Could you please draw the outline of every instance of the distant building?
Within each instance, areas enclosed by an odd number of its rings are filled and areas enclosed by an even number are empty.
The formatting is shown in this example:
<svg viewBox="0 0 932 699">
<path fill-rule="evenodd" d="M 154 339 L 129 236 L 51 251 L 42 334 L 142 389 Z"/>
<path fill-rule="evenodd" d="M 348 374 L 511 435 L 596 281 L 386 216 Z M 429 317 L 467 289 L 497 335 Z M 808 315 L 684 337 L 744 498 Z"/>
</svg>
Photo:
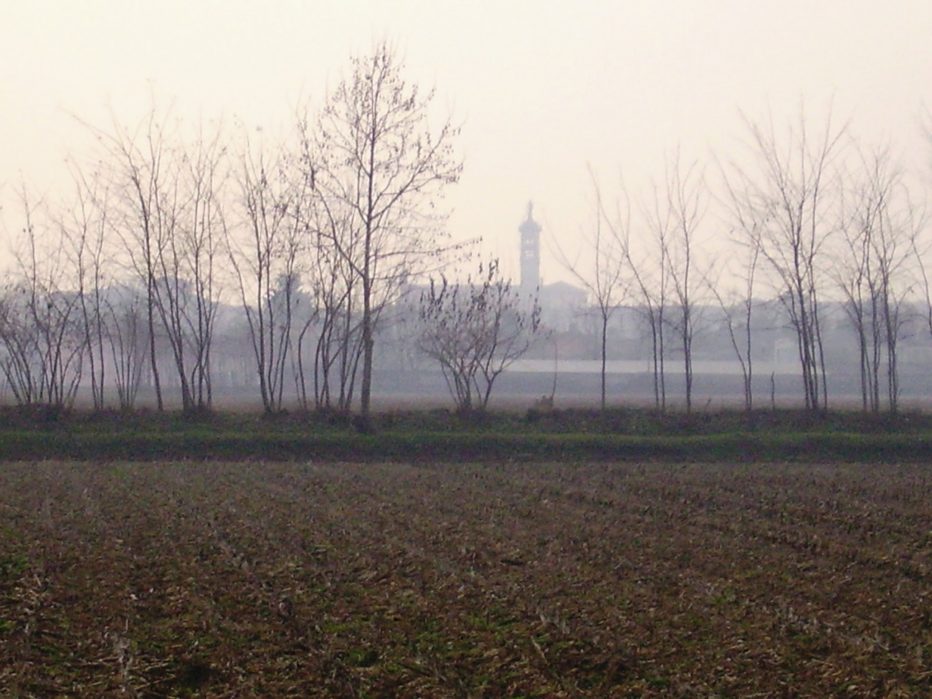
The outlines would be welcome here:
<svg viewBox="0 0 932 699">
<path fill-rule="evenodd" d="M 540 239 L 541 227 L 533 218 L 533 203 L 529 201 L 527 211 L 527 219 L 519 226 L 520 238 L 520 290 L 523 295 L 533 295 L 540 289 Z"/>
<path fill-rule="evenodd" d="M 541 318 L 544 324 L 552 328 L 562 331 L 570 329 L 586 306 L 586 300 L 587 294 L 584 290 L 565 282 L 555 282 L 541 287 L 538 296 L 541 309 Z"/>
<path fill-rule="evenodd" d="M 520 235 L 520 282 L 519 291 L 524 299 L 536 296 L 541 307 L 541 316 L 543 323 L 551 328 L 562 331 L 568 330 L 581 310 L 585 308 L 587 294 L 584 290 L 562 281 L 545 285 L 541 283 L 540 266 L 540 235 L 543 228 L 533 219 L 533 202 L 528 202 L 527 217 L 518 228 Z"/>
</svg>

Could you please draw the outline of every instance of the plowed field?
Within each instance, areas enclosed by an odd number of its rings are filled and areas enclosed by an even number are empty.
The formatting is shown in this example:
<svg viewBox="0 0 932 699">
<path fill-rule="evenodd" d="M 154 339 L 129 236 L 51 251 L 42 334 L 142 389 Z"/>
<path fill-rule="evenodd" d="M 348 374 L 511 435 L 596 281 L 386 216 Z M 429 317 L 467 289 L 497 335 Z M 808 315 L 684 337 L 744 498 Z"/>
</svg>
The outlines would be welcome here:
<svg viewBox="0 0 932 699">
<path fill-rule="evenodd" d="M 592 696 L 928 696 L 932 689 L 932 472 L 928 466 L 603 464 L 327 465 L 205 463 L 109 464 L 0 464 L 0 696 L 330 696 L 349 697 Z"/>
</svg>

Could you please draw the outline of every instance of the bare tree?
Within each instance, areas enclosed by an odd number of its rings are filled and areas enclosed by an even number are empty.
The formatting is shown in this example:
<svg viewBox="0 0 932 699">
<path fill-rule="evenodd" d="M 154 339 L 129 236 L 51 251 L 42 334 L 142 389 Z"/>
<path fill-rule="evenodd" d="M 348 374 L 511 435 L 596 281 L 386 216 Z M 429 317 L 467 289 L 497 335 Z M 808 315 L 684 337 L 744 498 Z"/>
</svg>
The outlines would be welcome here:
<svg viewBox="0 0 932 699">
<path fill-rule="evenodd" d="M 909 192 L 888 147 L 860 157 L 860 173 L 842 197 L 841 230 L 844 245 L 836 271 L 836 279 L 845 297 L 847 313 L 857 337 L 863 409 L 878 412 L 881 407 L 881 384 L 885 382 L 887 407 L 894 414 L 898 409 L 899 383 L 898 345 L 904 320 L 902 311 L 905 300 L 912 290 L 912 275 L 909 267 L 915 259 L 919 227 Z"/>
<path fill-rule="evenodd" d="M 107 319 L 105 325 L 107 342 L 112 362 L 114 381 L 120 409 L 126 411 L 134 408 L 147 356 L 148 339 L 145 330 L 145 293 L 133 286 L 123 285 L 117 287 L 111 286 L 105 304 Z"/>
<path fill-rule="evenodd" d="M 239 179 L 244 225 L 242 242 L 231 234 L 229 244 L 230 260 L 235 271 L 259 378 L 259 389 L 264 410 L 268 413 L 281 411 L 289 353 L 293 344 L 293 324 L 300 283 L 299 259 L 308 239 L 302 207 L 306 199 L 304 181 L 281 150 L 268 161 L 264 152 L 253 152 L 248 142 L 241 159 Z M 298 385 L 303 385 L 303 376 Z"/>
<path fill-rule="evenodd" d="M 9 388 L 17 404 L 23 406 L 39 403 L 43 394 L 42 386 L 42 368 L 39 361 L 40 350 L 35 329 L 29 321 L 27 303 L 27 290 L 19 283 L 9 283 L 4 286 L 0 300 L 0 343 L 2 343 L 2 354 L 0 364 L 6 384 Z"/>
<path fill-rule="evenodd" d="M 923 295 L 924 311 L 923 315 L 928 332 L 932 337 L 932 287 L 930 287 L 930 276 L 925 258 L 928 252 L 927 244 L 920 244 L 918 236 L 913 238 L 912 252 L 913 258 L 919 271 Z M 930 154 L 932 154 L 932 109 L 927 109 L 925 114 L 924 125 L 925 134 L 930 147 Z M 927 223 L 925 210 L 921 212 L 913 211 L 914 228 L 918 231 Z M 930 158 L 930 174 L 932 174 L 932 158 Z"/>
<path fill-rule="evenodd" d="M 158 298 L 157 280 L 159 271 L 161 229 L 168 224 L 172 169 L 165 128 L 156 110 L 152 109 L 145 120 L 132 132 L 113 119 L 113 132 L 94 130 L 104 145 L 115 201 L 118 205 L 114 208 L 114 226 L 119 236 L 130 267 L 135 273 L 145 290 L 146 336 L 149 343 L 148 356 L 152 381 L 158 410 L 164 410 L 164 405 L 156 342 L 156 330 Z"/>
<path fill-rule="evenodd" d="M 724 315 L 731 343 L 742 371 L 745 411 L 753 411 L 753 335 L 752 328 L 762 244 L 761 229 L 768 220 L 761 212 L 753 191 L 746 186 L 735 186 L 726 168 L 721 167 L 720 171 L 725 192 L 725 206 L 732 223 L 732 243 L 744 252 L 741 258 L 734 258 L 725 267 L 727 275 L 740 281 L 742 289 L 737 304 L 727 303 L 715 284 L 710 281 L 708 286 Z M 740 323 L 736 322 L 733 311 L 736 304 L 740 309 Z"/>
<path fill-rule="evenodd" d="M 88 178 L 80 169 L 74 169 L 73 176 L 75 187 L 75 201 L 68 211 L 59 217 L 58 224 L 61 229 L 63 240 L 67 242 L 76 279 L 81 318 L 85 340 L 93 405 L 95 410 L 102 410 L 105 406 L 105 394 L 106 374 L 105 349 L 106 321 L 104 289 L 107 282 L 104 268 L 105 256 L 108 251 L 105 246 L 108 236 L 108 194 L 97 173 Z"/>
<path fill-rule="evenodd" d="M 299 359 L 303 357 L 301 350 L 307 331 L 312 328 L 316 331 L 313 360 L 314 374 L 314 405 L 318 409 L 349 413 L 354 396 L 358 364 L 362 353 L 361 326 L 359 307 L 359 285 L 353 267 L 344 256 L 327 243 L 335 236 L 352 245 L 351 237 L 346 232 L 350 218 L 346 216 L 335 217 L 334 207 L 322 207 L 313 211 L 317 214 L 311 246 L 313 253 L 310 280 L 315 307 L 307 319 L 298 339 Z M 306 388 L 302 385 L 301 390 L 306 407 Z"/>
<path fill-rule="evenodd" d="M 309 406 L 305 364 L 313 366 L 314 408 L 349 413 L 354 398 L 359 364 L 362 356 L 361 309 L 361 283 L 358 273 L 359 248 L 362 244 L 357 213 L 349 203 L 339 196 L 317 186 L 316 155 L 318 148 L 316 141 L 320 136 L 311 129 L 305 116 L 299 123 L 305 183 L 310 187 L 310 200 L 303 208 L 307 238 L 308 258 L 305 265 L 314 306 L 303 322 L 297 341 L 297 387 L 300 401 L 306 410 Z M 305 359 L 304 346 L 309 334 L 313 337 L 313 359 L 309 362 Z"/>
<path fill-rule="evenodd" d="M 745 411 L 749 413 L 753 410 L 753 379 L 752 324 L 755 299 L 754 294 L 760 255 L 759 237 L 752 230 L 748 236 L 747 231 L 741 229 L 745 237 L 737 242 L 744 249 L 744 256 L 740 264 L 740 272 L 726 267 L 726 274 L 739 280 L 741 284 L 741 292 L 736 301 L 729 302 L 718 288 L 718 284 L 708 274 L 705 278 L 707 287 L 715 299 L 724 318 L 731 345 L 741 368 Z"/>
<path fill-rule="evenodd" d="M 765 126 L 746 120 L 759 166 L 759 172 L 735 167 L 735 179 L 746 207 L 746 219 L 752 223 L 750 230 L 759 231 L 760 251 L 775 279 L 778 296 L 796 336 L 806 410 L 814 411 L 827 409 L 828 392 L 819 300 L 823 282 L 819 264 L 834 224 L 826 218 L 833 183 L 829 181 L 829 167 L 840 148 L 840 141 L 845 129 L 836 129 L 829 115 L 820 134 L 813 136 L 801 111 L 798 127 L 788 129 L 786 144 L 781 143 L 771 122 Z"/>
<path fill-rule="evenodd" d="M 624 206 L 615 206 L 617 214 L 614 221 L 604 205 L 600 185 L 590 167 L 589 173 L 594 195 L 594 217 L 590 231 L 582 231 L 581 237 L 585 245 L 592 253 L 592 267 L 584 271 L 578 259 L 570 260 L 557 243 L 557 251 L 560 262 L 586 290 L 594 303 L 599 317 L 600 345 L 600 407 L 605 411 L 607 399 L 606 390 L 607 340 L 609 323 L 625 291 L 623 276 L 625 243 L 630 226 L 630 214 L 627 196 L 623 188 Z"/>
<path fill-rule="evenodd" d="M 213 133 L 205 133 L 202 125 L 193 144 L 183 153 L 182 162 L 186 198 L 183 217 L 179 230 L 183 273 L 191 290 L 191 297 L 181 304 L 184 324 L 181 342 L 188 344 L 192 358 L 187 377 L 190 395 L 186 408 L 206 409 L 212 405 L 211 354 L 216 315 L 222 290 L 216 262 L 226 236 L 226 223 L 223 213 L 223 192 L 227 175 L 226 153 L 222 129 L 218 126 Z M 184 362 L 179 362 L 179 372 L 184 372 Z"/>
<path fill-rule="evenodd" d="M 73 404 L 81 379 L 86 340 L 81 326 L 78 294 L 67 290 L 69 282 L 73 281 L 64 232 L 61 226 L 35 221 L 41 205 L 33 203 L 24 187 L 21 194 L 23 213 L 22 234 L 14 252 L 14 282 L 7 287 L 0 303 L 0 338 L 4 351 L 0 366 L 18 403 L 22 405 L 43 405 L 56 409 L 68 408 Z"/>
<path fill-rule="evenodd" d="M 434 92 L 422 94 L 402 77 L 402 64 L 390 46 L 382 42 L 369 57 L 354 59 L 352 73 L 330 94 L 313 137 L 308 174 L 325 207 L 346 206 L 352 217 L 348 232 L 350 239 L 335 235 L 329 242 L 351 267 L 360 287 L 360 313 L 362 354 L 360 408 L 364 420 L 370 413 L 375 330 L 384 309 L 406 288 L 408 280 L 428 270 L 446 245 L 434 209 L 445 185 L 457 182 L 462 166 L 453 153 L 453 142 L 459 130 L 447 120 L 434 132 L 427 123 Z"/>
<path fill-rule="evenodd" d="M 432 278 L 428 289 L 422 294 L 419 313 L 421 326 L 418 336 L 418 346 L 422 352 L 439 363 L 448 388 L 460 412 L 469 413 L 476 409 L 484 411 L 487 407 L 495 382 L 504 370 L 527 352 L 540 328 L 540 308 L 535 298 L 527 307 L 527 301 L 501 276 L 498 261 L 494 260 L 479 266 L 477 279 L 470 278 L 463 284 L 451 283 L 443 276 L 439 282 Z"/>
<path fill-rule="evenodd" d="M 208 409 L 211 403 L 210 356 L 218 293 L 215 263 L 223 236 L 224 224 L 218 192 L 223 175 L 221 171 L 225 150 L 221 144 L 219 131 L 205 139 L 202 131 L 191 148 L 177 142 L 173 148 L 172 171 L 158 200 L 154 247 L 156 274 L 153 284 L 155 306 L 170 350 L 181 395 L 183 411 Z"/>
<path fill-rule="evenodd" d="M 834 277 L 844 296 L 846 313 L 852 325 L 857 338 L 859 361 L 859 373 L 863 410 L 876 412 L 880 409 L 879 378 L 882 350 L 882 339 L 877 274 L 873 240 L 882 203 L 872 185 L 865 187 L 860 183 L 852 193 L 842 190 L 841 203 L 840 228 L 844 253 L 834 271 Z"/>
<path fill-rule="evenodd" d="M 118 202 L 115 222 L 128 263 L 146 288 L 146 308 L 151 374 L 160 411 L 164 404 L 157 349 L 157 336 L 160 332 L 168 344 L 184 411 L 209 407 L 211 400 L 210 353 L 219 292 L 215 266 L 224 227 L 219 191 L 225 176 L 224 167 L 225 149 L 221 141 L 221 128 L 209 135 L 200 127 L 192 144 L 186 147 L 169 112 L 161 114 L 154 108 L 136 131 L 129 131 L 114 121 L 114 133 L 98 132 L 111 161 L 112 189 Z"/>
<path fill-rule="evenodd" d="M 655 203 L 655 227 L 660 244 L 667 247 L 662 258 L 668 266 L 675 302 L 676 315 L 671 320 L 671 326 L 677 336 L 683 354 L 686 412 L 690 414 L 692 407 L 693 372 L 693 359 L 692 346 L 698 318 L 696 296 L 700 275 L 696 269 L 696 247 L 698 232 L 706 207 L 704 183 L 695 163 L 691 165 L 683 173 L 678 152 L 672 162 L 668 163 L 665 181 L 665 195 L 662 201 Z"/>
<path fill-rule="evenodd" d="M 640 309 L 648 327 L 651 343 L 651 365 L 655 408 L 662 413 L 666 411 L 666 361 L 665 332 L 670 291 L 669 262 L 669 238 L 672 225 L 672 212 L 669 207 L 663 208 L 659 206 L 659 200 L 656 195 L 654 211 L 645 212 L 646 226 L 651 231 L 648 237 L 649 249 L 646 254 L 639 255 L 634 251 L 628 230 L 623 233 L 623 249 L 625 264 L 641 302 Z"/>
</svg>

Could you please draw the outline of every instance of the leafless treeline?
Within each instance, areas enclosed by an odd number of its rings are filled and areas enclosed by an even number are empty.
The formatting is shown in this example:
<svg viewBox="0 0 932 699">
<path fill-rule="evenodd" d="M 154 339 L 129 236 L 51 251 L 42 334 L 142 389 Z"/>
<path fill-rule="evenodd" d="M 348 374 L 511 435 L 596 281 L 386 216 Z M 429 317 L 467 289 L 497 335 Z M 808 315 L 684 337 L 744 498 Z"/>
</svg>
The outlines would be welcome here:
<svg viewBox="0 0 932 699">
<path fill-rule="evenodd" d="M 427 120 L 432 96 L 404 80 L 401 62 L 385 43 L 367 57 L 354 59 L 349 75 L 327 97 L 319 114 L 301 113 L 291 136 L 278 144 L 214 122 L 193 128 L 158 108 L 133 129 L 116 122 L 108 129 L 91 128 L 97 143 L 91 166 L 73 164 L 74 194 L 63 202 L 37 201 L 24 189 L 21 196 L 24 224 L 15 245 L 15 264 L 0 297 L 0 368 L 17 403 L 68 407 L 81 381 L 91 386 L 95 409 L 111 406 L 105 386 L 116 386 L 117 408 L 132 408 L 144 377 L 152 385 L 159 410 L 171 390 L 186 411 L 208 409 L 212 402 L 212 361 L 220 300 L 227 295 L 241 302 L 264 409 L 281 410 L 286 381 L 293 381 L 303 407 L 347 411 L 357 399 L 364 417 L 370 409 L 375 333 L 385 314 L 414 277 L 440 267 L 450 249 L 437 208 L 444 185 L 456 182 L 462 168 L 452 149 L 458 129 L 448 121 L 433 130 Z"/>
<path fill-rule="evenodd" d="M 681 162 L 679 153 L 668 159 L 663 180 L 653 188 L 652 195 L 634 205 L 622 184 L 616 197 L 609 197 L 593 176 L 593 218 L 581 235 L 589 263 L 562 256 L 564 264 L 587 289 L 600 322 L 602 355 L 602 406 L 605 402 L 606 336 L 610 315 L 624 303 L 641 308 L 650 343 L 655 405 L 661 412 L 667 408 L 667 366 L 671 356 L 682 362 L 686 411 L 692 409 L 692 343 L 702 307 L 717 306 L 723 313 L 730 342 L 742 373 L 745 408 L 754 408 L 753 315 L 763 299 L 776 298 L 795 337 L 800 369 L 802 403 L 812 412 L 827 409 L 829 397 L 822 305 L 828 299 L 843 301 L 858 354 L 863 410 L 896 412 L 899 396 L 898 343 L 902 336 L 908 299 L 922 306 L 932 319 L 927 258 L 929 241 L 924 235 L 924 210 L 890 147 L 864 148 L 850 134 L 847 126 L 837 126 L 830 117 L 815 129 L 802 113 L 798 122 L 783 129 L 745 119 L 750 148 L 739 160 L 719 162 L 714 169 Z M 708 215 L 713 203 L 722 215 Z M 932 322 L 927 323 L 932 342 Z"/>
<path fill-rule="evenodd" d="M 15 262 L 0 295 L 0 371 L 17 403 L 68 407 L 82 384 L 90 387 L 94 408 L 132 409 L 144 380 L 161 410 L 169 399 L 191 412 L 211 407 L 220 300 L 238 301 L 264 410 L 280 411 L 286 394 L 295 394 L 304 409 L 370 412 L 376 335 L 413 281 L 435 277 L 420 303 L 415 344 L 440 366 L 461 409 L 485 408 L 495 380 L 540 330 L 540 308 L 511 289 L 494 261 L 480 268 L 477 283 L 451 284 L 435 275 L 461 250 L 446 237 L 439 206 L 445 186 L 457 182 L 462 167 L 453 150 L 458 130 L 449 120 L 432 129 L 428 121 L 433 95 L 405 81 L 399 59 L 384 43 L 369 56 L 353 60 L 348 76 L 329 93 L 318 113 L 299 113 L 293 131 L 279 142 L 214 121 L 194 127 L 157 108 L 132 129 L 115 121 L 108 129 L 89 128 L 98 146 L 92 158 L 71 162 L 73 192 L 59 201 L 40 200 L 22 189 L 22 227 L 14 244 Z M 593 218 L 582 231 L 582 256 L 563 262 L 587 291 L 601 331 L 601 406 L 608 404 L 605 375 L 610 319 L 623 303 L 640 309 L 649 341 L 656 409 L 667 409 L 668 361 L 682 362 L 686 411 L 693 409 L 693 343 L 703 308 L 716 304 L 724 314 L 729 339 L 743 376 L 745 408 L 755 406 L 752 324 L 761 298 L 777 298 L 797 341 L 802 402 L 809 411 L 825 410 L 830 400 L 822 317 L 825 299 L 843 300 L 858 353 L 863 409 L 897 411 L 899 391 L 898 351 L 908 301 L 922 304 L 932 341 L 932 311 L 923 210 L 890 148 L 864 148 L 829 118 L 817 130 L 802 117 L 787 129 L 747 120 L 748 154 L 710 169 L 673 155 L 650 193 L 633 204 L 623 186 L 610 197 L 592 174 Z"/>
</svg>

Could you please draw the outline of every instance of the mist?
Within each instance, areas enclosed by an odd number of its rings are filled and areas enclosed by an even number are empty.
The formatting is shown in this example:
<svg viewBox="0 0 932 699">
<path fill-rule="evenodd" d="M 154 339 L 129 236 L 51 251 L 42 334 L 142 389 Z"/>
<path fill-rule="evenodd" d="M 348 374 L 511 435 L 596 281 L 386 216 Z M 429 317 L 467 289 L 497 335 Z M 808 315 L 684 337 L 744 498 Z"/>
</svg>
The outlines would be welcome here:
<svg viewBox="0 0 932 699">
<path fill-rule="evenodd" d="M 431 280 L 448 279 L 468 288 L 479 263 L 495 261 L 505 314 L 533 325 L 525 350 L 501 363 L 490 405 L 525 408 L 547 397 L 556 404 L 627 403 L 679 406 L 833 404 L 892 407 L 924 396 L 929 340 L 925 199 L 929 188 L 928 94 L 932 63 L 924 42 L 932 30 L 932 13 L 926 3 L 900 3 L 882 10 L 867 2 L 749 8 L 743 3 L 595 3 L 574 11 L 549 3 L 440 7 L 427 3 L 280 6 L 263 14 L 247 3 L 215 8 L 178 5 L 130 8 L 104 1 L 79 8 L 38 3 L 4 8 L 2 60 L 7 97 L 0 130 L 5 155 L 0 180 L 8 321 L 20 320 L 31 303 L 34 334 L 57 323 L 75 333 L 53 390 L 82 404 L 176 402 L 175 375 L 185 404 L 309 406 L 309 396 L 340 383 L 347 408 L 366 390 L 378 405 L 450 405 L 450 377 L 424 347 L 421 299 Z M 443 138 L 446 168 L 390 226 L 418 234 L 416 254 L 343 317 L 352 319 L 366 300 L 358 339 L 347 329 L 350 355 L 320 353 L 335 318 L 322 318 L 321 260 L 294 234 L 270 232 L 264 270 L 247 254 L 256 219 L 248 190 L 257 181 L 269 185 L 259 195 L 287 208 L 300 198 L 284 184 L 308 163 L 321 168 L 326 130 L 310 135 L 357 59 L 375 53 L 386 46 L 404 84 L 419 94 L 424 133 Z M 169 265 L 163 249 L 141 271 L 139 225 L 150 214 L 132 210 L 132 169 L 145 163 L 146 146 L 164 147 L 172 184 L 205 219 L 191 219 Z M 13 322 L 6 330 L 5 400 L 22 400 L 36 356 L 65 348 L 64 335 L 28 350 L 16 343 L 30 332 Z M 773 167 L 792 177 L 803 221 L 780 219 Z M 532 282 L 519 232 L 531 199 L 538 228 Z M 810 255 L 803 269 L 789 270 L 785 255 L 805 232 Z M 179 210 L 161 215 L 160 244 L 171 247 Z M 283 292 L 289 321 L 285 328 L 273 309 Z M 319 218 L 303 222 L 304 231 L 324 230 Z M 326 240 L 340 250 L 333 219 Z M 152 384 L 167 376 L 165 396 Z M 346 364 L 356 350 L 366 361 Z"/>
</svg>

